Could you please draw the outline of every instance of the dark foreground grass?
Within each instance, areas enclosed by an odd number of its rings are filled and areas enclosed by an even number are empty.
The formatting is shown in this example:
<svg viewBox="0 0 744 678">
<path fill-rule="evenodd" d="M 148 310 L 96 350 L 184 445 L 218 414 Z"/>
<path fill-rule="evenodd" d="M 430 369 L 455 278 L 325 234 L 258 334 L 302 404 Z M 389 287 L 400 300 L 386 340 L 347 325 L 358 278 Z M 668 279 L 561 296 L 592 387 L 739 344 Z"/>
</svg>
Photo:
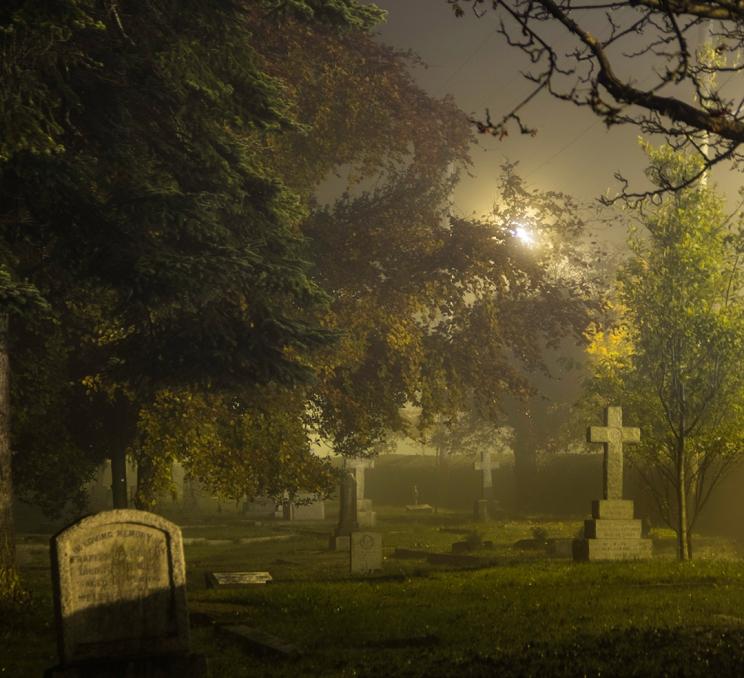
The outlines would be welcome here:
<svg viewBox="0 0 744 678">
<path fill-rule="evenodd" d="M 208 654 L 214 678 L 230 677 L 337 676 L 641 676 L 744 676 L 744 561 L 707 559 L 681 564 L 666 558 L 640 563 L 578 564 L 515 552 L 508 544 L 529 534 L 534 523 L 493 524 L 484 536 L 498 541 L 492 554 L 498 564 L 481 570 L 453 571 L 421 561 L 386 560 L 384 573 L 367 579 L 350 577 L 346 557 L 325 550 L 328 525 L 253 527 L 248 538 L 273 537 L 268 541 L 211 545 L 198 543 L 186 547 L 195 650 Z M 37 676 L 55 661 L 48 573 L 41 562 L 28 564 L 23 573 L 34 594 L 33 603 L 21 612 L 0 618 L 0 676 Z M 387 544 L 441 550 L 459 537 L 450 531 L 456 521 L 440 516 L 410 524 L 392 516 L 381 525 Z M 222 636 L 208 620 L 249 624 L 302 647 L 306 653 L 300 659 L 281 659 L 251 655 L 237 643 Z M 237 568 L 270 570 L 276 579 L 268 586 L 248 589 L 206 590 L 203 584 L 204 571 Z M 570 534 L 575 525 L 553 523 L 549 532 Z M 710 542 L 706 552 L 710 556 L 716 543 Z"/>
</svg>

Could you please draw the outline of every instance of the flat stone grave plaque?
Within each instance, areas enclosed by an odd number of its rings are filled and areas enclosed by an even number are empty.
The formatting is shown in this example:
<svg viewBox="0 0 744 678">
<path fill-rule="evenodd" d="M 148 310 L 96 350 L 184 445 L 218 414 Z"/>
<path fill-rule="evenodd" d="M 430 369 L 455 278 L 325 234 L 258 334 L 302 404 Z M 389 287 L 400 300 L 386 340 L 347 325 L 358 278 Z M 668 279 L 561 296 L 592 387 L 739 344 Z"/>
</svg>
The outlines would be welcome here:
<svg viewBox="0 0 744 678">
<path fill-rule="evenodd" d="M 383 564 L 382 545 L 382 534 L 373 532 L 354 532 L 351 536 L 351 548 L 350 569 L 352 573 L 367 573 L 382 569 Z"/>
<path fill-rule="evenodd" d="M 185 658 L 189 651 L 189 626 L 185 584 L 185 571 L 181 533 L 177 526 L 157 515 L 137 510 L 110 510 L 84 518 L 54 536 L 51 541 L 52 570 L 60 666 L 52 671 L 99 661 L 136 660 L 140 658 L 169 656 Z"/>
<path fill-rule="evenodd" d="M 265 584 L 272 581 L 272 577 L 269 572 L 263 571 L 258 571 L 254 572 L 248 571 L 235 571 L 231 572 L 211 572 L 207 574 L 206 581 L 208 588 L 232 588 Z"/>
<path fill-rule="evenodd" d="M 428 504 L 415 504 L 413 505 L 406 505 L 405 508 L 407 512 L 420 513 L 434 513 L 434 507 Z"/>
</svg>

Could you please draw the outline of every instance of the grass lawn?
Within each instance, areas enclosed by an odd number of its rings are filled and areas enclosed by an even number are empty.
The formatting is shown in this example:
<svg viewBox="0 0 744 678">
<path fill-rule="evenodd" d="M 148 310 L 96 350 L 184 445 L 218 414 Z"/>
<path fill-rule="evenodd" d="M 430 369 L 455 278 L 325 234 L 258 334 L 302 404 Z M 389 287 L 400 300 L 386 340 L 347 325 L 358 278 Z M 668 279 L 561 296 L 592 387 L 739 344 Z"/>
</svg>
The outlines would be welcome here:
<svg viewBox="0 0 744 678">
<path fill-rule="evenodd" d="M 477 526 L 454 514 L 410 517 L 394 510 L 378 510 L 379 530 L 383 532 L 386 558 L 383 572 L 365 579 L 348 574 L 348 556 L 326 550 L 332 522 L 209 525 L 184 528 L 194 648 L 208 655 L 213 677 L 248 676 L 596 676 L 744 676 L 744 565 L 734 545 L 719 539 L 697 539 L 699 559 L 683 565 L 674 561 L 671 534 L 655 533 L 658 556 L 649 562 L 575 564 L 566 559 L 549 559 L 541 552 L 516 550 L 511 544 L 530 535 L 538 525 L 554 537 L 574 535 L 581 521 L 500 521 Z M 0 615 L 0 676 L 38 676 L 56 661 L 48 564 L 42 548 L 22 545 L 24 582 L 34 592 L 31 604 L 21 611 Z M 465 570 L 390 557 L 395 547 L 443 552 L 473 528 L 495 544 L 493 549 L 475 553 L 495 560 L 492 567 Z M 257 656 L 218 632 L 210 620 L 250 625 L 301 647 L 305 655 L 296 659 Z M 274 583 L 249 589 L 206 590 L 204 572 L 229 569 L 270 570 Z"/>
</svg>

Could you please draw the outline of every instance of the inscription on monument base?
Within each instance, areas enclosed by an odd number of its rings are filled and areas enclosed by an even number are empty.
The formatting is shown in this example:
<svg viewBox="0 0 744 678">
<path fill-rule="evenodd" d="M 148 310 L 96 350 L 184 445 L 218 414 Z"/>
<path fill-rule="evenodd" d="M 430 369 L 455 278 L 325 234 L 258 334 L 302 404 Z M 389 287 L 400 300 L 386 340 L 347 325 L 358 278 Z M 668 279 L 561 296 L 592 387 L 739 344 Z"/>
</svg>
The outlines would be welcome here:
<svg viewBox="0 0 744 678">
<path fill-rule="evenodd" d="M 581 561 L 610 560 L 624 560 L 647 559 L 652 557 L 652 543 L 650 539 L 576 539 L 573 545 L 573 554 L 574 560 Z"/>
<path fill-rule="evenodd" d="M 596 500 L 592 501 L 592 515 L 594 519 L 631 520 L 634 518 L 634 504 L 632 500 L 614 499 L 616 500 Z"/>
<path fill-rule="evenodd" d="M 584 533 L 586 538 L 601 539 L 641 539 L 642 526 L 640 520 L 619 520 L 593 519 L 591 520 L 586 520 Z"/>
</svg>

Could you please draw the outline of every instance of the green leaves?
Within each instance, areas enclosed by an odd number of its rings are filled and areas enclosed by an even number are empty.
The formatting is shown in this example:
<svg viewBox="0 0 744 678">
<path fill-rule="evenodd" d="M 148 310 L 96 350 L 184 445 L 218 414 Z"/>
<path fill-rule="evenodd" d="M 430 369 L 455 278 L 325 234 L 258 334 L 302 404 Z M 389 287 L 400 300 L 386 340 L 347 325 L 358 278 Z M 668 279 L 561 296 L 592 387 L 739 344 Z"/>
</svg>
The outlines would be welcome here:
<svg viewBox="0 0 744 678">
<path fill-rule="evenodd" d="M 29 283 L 14 280 L 6 267 L 0 264 L 0 314 L 24 316 L 28 315 L 30 311 L 41 311 L 46 313 L 49 309 L 49 305 L 35 286 Z"/>
<path fill-rule="evenodd" d="M 629 453 L 648 479 L 665 519 L 681 533 L 692 525 L 721 478 L 741 454 L 744 392 L 744 374 L 740 368 L 744 343 L 744 313 L 740 256 L 735 245 L 737 238 L 723 210 L 723 200 L 709 187 L 699 184 L 669 195 L 652 211 L 642 217 L 646 232 L 629 241 L 633 257 L 621 268 L 618 278 L 616 309 L 622 326 L 609 333 L 594 335 L 591 351 L 594 370 L 593 392 L 605 402 L 621 403 L 642 429 L 642 442 Z M 646 145 L 650 160 L 649 176 L 659 186 L 677 184 L 696 175 L 701 166 L 699 156 L 683 156 L 669 147 L 654 149 Z M 691 501 L 691 512 L 687 523 L 676 507 Z"/>
</svg>

